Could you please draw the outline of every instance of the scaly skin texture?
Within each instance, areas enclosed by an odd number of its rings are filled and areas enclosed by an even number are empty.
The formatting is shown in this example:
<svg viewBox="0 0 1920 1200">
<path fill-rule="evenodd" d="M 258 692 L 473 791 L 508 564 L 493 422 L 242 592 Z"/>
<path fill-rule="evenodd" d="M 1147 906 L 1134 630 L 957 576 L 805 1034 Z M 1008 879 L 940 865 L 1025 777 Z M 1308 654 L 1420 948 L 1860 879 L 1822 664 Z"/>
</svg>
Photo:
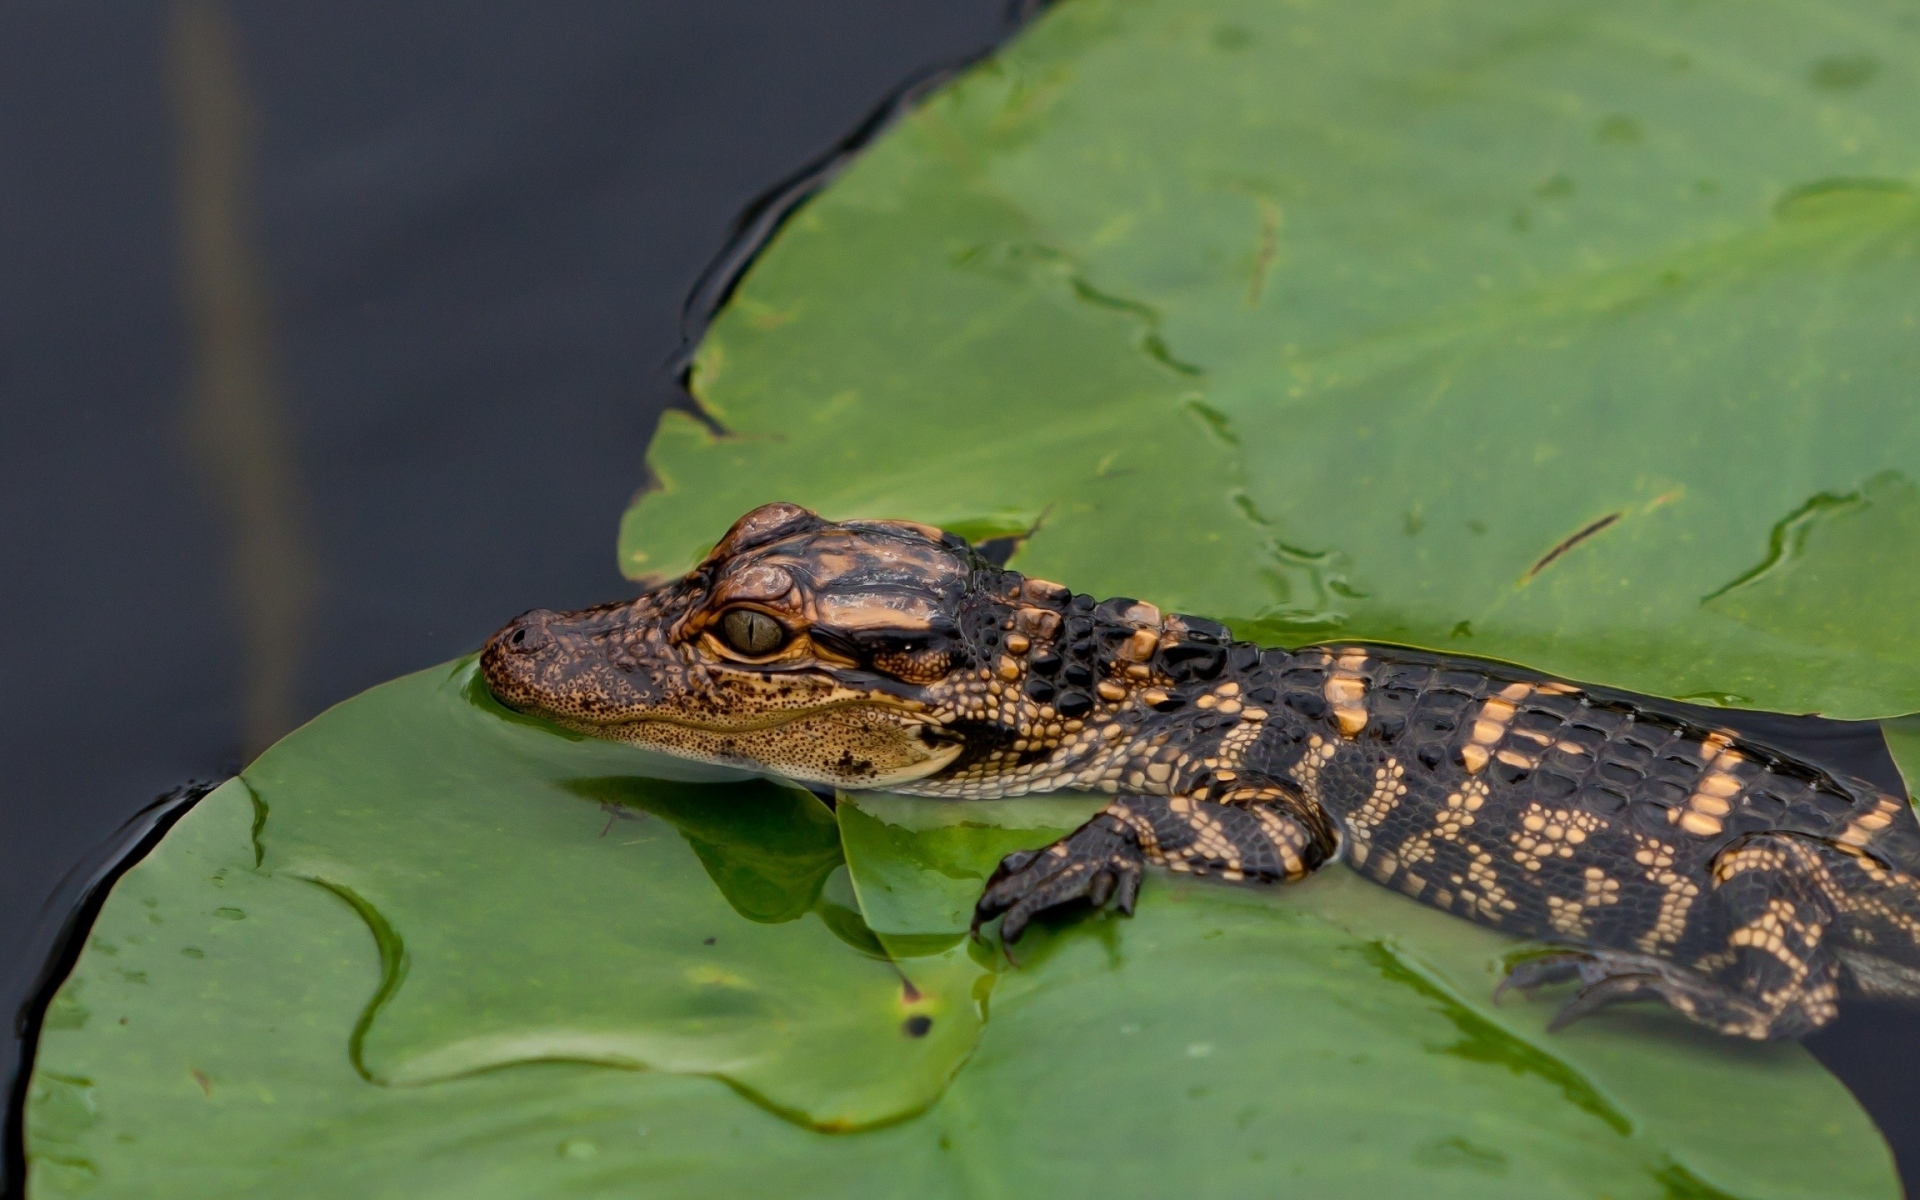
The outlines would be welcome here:
<svg viewBox="0 0 1920 1200">
<path fill-rule="evenodd" d="M 983 892 L 976 922 L 997 917 L 1010 944 L 1039 911 L 1083 901 L 1130 911 L 1147 864 L 1232 881 L 1295 881 L 1340 856 L 1368 878 L 1455 914 L 1553 947 L 1516 967 L 1502 988 L 1579 979 L 1561 1023 L 1620 999 L 1656 998 L 1721 1033 L 1760 1039 L 1803 1035 L 1835 1017 L 1842 986 L 1882 996 L 1920 998 L 1920 828 L 1906 801 L 1684 718 L 1658 700 L 1590 689 L 1491 663 L 1368 644 L 1271 650 L 1232 641 L 1224 626 L 1125 598 L 1102 601 L 989 564 L 957 536 L 900 521 L 830 523 L 790 504 L 750 512 L 689 576 L 630 601 L 568 614 L 529 612 L 496 634 L 481 657 L 486 680 L 502 702 L 570 728 L 694 758 L 744 765 L 802 781 L 957 798 L 995 798 L 1062 789 L 1103 790 L 1115 799 L 1082 828 L 1046 849 L 1008 856 Z"/>
</svg>

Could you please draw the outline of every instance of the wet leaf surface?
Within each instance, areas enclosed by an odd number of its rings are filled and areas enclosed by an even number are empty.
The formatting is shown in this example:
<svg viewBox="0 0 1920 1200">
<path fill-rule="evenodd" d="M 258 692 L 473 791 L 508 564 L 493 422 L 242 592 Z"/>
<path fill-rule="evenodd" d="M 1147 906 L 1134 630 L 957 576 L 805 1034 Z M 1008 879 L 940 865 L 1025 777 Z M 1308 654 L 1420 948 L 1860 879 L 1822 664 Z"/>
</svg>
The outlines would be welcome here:
<svg viewBox="0 0 1920 1200">
<path fill-rule="evenodd" d="M 43 1032 L 28 1114 L 34 1195 L 475 1197 L 540 1195 L 1123 1196 L 1263 1194 L 1280 1182 L 1307 1195 L 1893 1197 L 1899 1189 L 1880 1138 L 1842 1087 L 1797 1046 L 1735 1044 L 1653 1010 L 1620 1011 L 1556 1036 L 1542 1032 L 1555 1001 L 1489 1003 L 1507 941 L 1334 870 L 1293 889 L 1252 889 L 1154 876 L 1132 921 L 1106 915 L 1033 928 L 1010 967 L 994 946 L 965 939 L 973 897 L 1002 854 L 1048 841 L 1098 806 L 1090 796 L 970 804 L 863 794 L 843 797 L 837 818 L 810 795 L 543 730 L 474 696 L 469 665 L 456 664 L 375 689 L 301 730 L 183 819 L 154 854 L 120 880 Z"/>
<path fill-rule="evenodd" d="M 1774 527 L 1766 559 L 1707 599 L 1705 605 L 1769 634 L 1853 656 L 1883 655 L 1895 667 L 1908 668 L 1920 661 L 1920 606 L 1915 606 L 1914 553 L 1920 546 L 1920 489 L 1898 472 L 1886 472 L 1851 493 L 1818 495 Z"/>
<path fill-rule="evenodd" d="M 1751 13 L 1726 5 L 1514 3 L 1283 5 L 1244 0 L 1118 0 L 1069 4 L 894 131 L 782 232 L 704 343 L 693 383 L 727 438 L 670 415 L 650 454 L 661 489 L 641 498 L 624 523 L 621 564 L 633 575 L 680 570 L 752 504 L 788 498 L 835 516 L 902 516 L 970 530 L 1041 518 L 1013 565 L 1099 595 L 1127 595 L 1214 617 L 1273 643 L 1360 636 L 1508 659 L 1580 680 L 1743 707 L 1873 718 L 1920 709 L 1920 653 L 1907 598 L 1920 582 L 1911 464 L 1920 460 L 1920 16 L 1870 0 Z"/>
</svg>

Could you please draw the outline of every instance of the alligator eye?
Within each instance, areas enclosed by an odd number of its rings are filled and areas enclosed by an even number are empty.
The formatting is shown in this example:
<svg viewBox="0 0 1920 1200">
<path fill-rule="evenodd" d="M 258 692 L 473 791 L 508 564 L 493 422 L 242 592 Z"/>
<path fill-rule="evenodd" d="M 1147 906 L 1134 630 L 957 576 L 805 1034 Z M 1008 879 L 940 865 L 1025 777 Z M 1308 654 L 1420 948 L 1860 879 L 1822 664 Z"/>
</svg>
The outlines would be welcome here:
<svg viewBox="0 0 1920 1200">
<path fill-rule="evenodd" d="M 787 641 L 788 633 L 776 620 L 764 613 L 750 609 L 734 609 L 725 614 L 721 622 L 721 628 L 727 644 L 741 654 L 757 657 L 772 653 Z"/>
</svg>

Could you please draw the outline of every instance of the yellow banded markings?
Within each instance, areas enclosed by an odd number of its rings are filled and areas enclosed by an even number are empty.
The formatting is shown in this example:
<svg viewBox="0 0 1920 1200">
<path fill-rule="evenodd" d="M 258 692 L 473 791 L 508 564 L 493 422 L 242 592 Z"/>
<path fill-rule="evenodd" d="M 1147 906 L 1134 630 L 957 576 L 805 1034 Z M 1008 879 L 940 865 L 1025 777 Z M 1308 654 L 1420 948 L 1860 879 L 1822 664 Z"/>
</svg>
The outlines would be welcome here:
<svg viewBox="0 0 1920 1200">
<path fill-rule="evenodd" d="M 1303 794 L 1309 802 L 1318 805 L 1322 803 L 1320 776 L 1323 769 L 1333 758 L 1338 750 L 1336 744 L 1316 734 L 1310 736 L 1306 751 L 1287 773 L 1299 785 Z"/>
<path fill-rule="evenodd" d="M 1397 759 L 1390 757 L 1375 770 L 1373 785 L 1368 797 L 1354 813 L 1349 821 L 1355 828 L 1356 836 L 1371 836 L 1372 830 L 1382 824 L 1407 793 L 1404 768 Z"/>
<path fill-rule="evenodd" d="M 1872 810 L 1852 820 L 1834 839 L 1842 845 L 1854 847 L 1865 847 L 1875 835 L 1890 825 L 1904 803 L 1890 796 L 1880 795 Z"/>
<path fill-rule="evenodd" d="M 1546 900 L 1549 911 L 1549 921 L 1558 932 L 1570 936 L 1583 938 L 1589 936 L 1592 909 L 1618 904 L 1620 882 L 1611 877 L 1599 866 L 1590 866 L 1584 870 L 1582 896 L 1576 899 L 1549 895 Z"/>
<path fill-rule="evenodd" d="M 1609 827 L 1604 819 L 1592 813 L 1576 809 L 1550 809 L 1538 803 L 1530 803 L 1522 816 L 1522 828 L 1508 836 L 1513 846 L 1512 859 L 1529 872 L 1537 872 L 1545 861 L 1553 858 L 1572 859 L 1576 847 L 1586 841 L 1590 835 Z"/>
<path fill-rule="evenodd" d="M 1736 799 L 1746 786 L 1734 770 L 1748 760 L 1732 747 L 1729 735 L 1715 733 L 1702 740 L 1702 750 L 1710 764 L 1683 805 L 1668 810 L 1668 820 L 1694 836 L 1709 837 L 1722 833 L 1725 818 L 1732 812 Z"/>
<path fill-rule="evenodd" d="M 1660 907 L 1652 926 L 1636 938 L 1636 946 L 1645 953 L 1657 954 L 1663 946 L 1676 944 L 1684 933 L 1691 908 L 1700 893 L 1698 884 L 1683 874 L 1674 870 L 1675 848 L 1658 840 L 1635 833 L 1634 837 L 1638 845 L 1634 858 L 1644 869 L 1644 878 L 1662 889 Z"/>
<path fill-rule="evenodd" d="M 1331 707 L 1342 736 L 1350 740 L 1358 736 L 1368 723 L 1368 714 L 1364 701 L 1367 684 L 1361 672 L 1367 661 L 1366 654 L 1356 650 L 1339 651 L 1332 670 L 1323 686 L 1323 696 Z"/>
<path fill-rule="evenodd" d="M 1279 859 L 1287 882 L 1297 881 L 1310 873 L 1304 859 L 1304 852 L 1308 844 L 1308 837 L 1298 823 L 1281 816 L 1268 804 L 1285 799 L 1282 794 L 1276 792 L 1259 799 L 1242 799 L 1236 796 L 1230 802 L 1247 804 Z"/>
<path fill-rule="evenodd" d="M 1459 904 L 1453 910 L 1490 924 L 1499 924 L 1507 913 L 1515 911 L 1516 905 L 1501 882 L 1492 853 L 1474 843 L 1463 843 L 1471 858 L 1464 876 L 1454 874 L 1450 881 L 1459 889 L 1455 898 Z"/>
<path fill-rule="evenodd" d="M 1495 696 L 1484 701 L 1473 722 L 1468 743 L 1461 748 L 1460 761 L 1469 774 L 1476 774 L 1485 768 L 1495 753 L 1495 749 L 1504 737 L 1517 709 L 1517 704 L 1536 689 L 1529 683 L 1513 683 L 1504 688 Z M 1517 766 L 1536 766 L 1538 761 L 1514 752 L 1502 754 L 1502 760 Z"/>
</svg>

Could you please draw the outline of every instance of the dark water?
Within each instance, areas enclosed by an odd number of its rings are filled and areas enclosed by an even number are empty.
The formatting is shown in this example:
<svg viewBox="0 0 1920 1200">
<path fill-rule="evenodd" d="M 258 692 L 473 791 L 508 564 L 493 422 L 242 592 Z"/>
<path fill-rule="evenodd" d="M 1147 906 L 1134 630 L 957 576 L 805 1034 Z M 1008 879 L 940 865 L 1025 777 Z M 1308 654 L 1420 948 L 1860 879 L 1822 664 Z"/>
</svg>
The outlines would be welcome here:
<svg viewBox="0 0 1920 1200">
<path fill-rule="evenodd" d="M 643 479 L 642 453 L 659 413 L 679 398 L 670 367 L 684 340 L 683 304 L 723 295 L 735 216 L 763 231 L 778 213 L 752 201 L 860 128 L 880 101 L 931 66 L 966 58 L 1006 35 L 1017 16 L 1000 0 L 705 0 L 700 5 L 581 0 L 559 7 L 490 2 L 239 6 L 204 0 L 111 4 L 30 0 L 0 10 L 0 589 L 10 654 L 0 694 L 0 975 L 9 1007 L 27 1005 L 87 887 L 171 810 L 141 811 L 187 778 L 221 778 L 282 731 L 365 687 L 473 648 L 508 616 L 533 605 L 573 608 L 625 594 L 612 554 L 618 514 Z M 1811 1046 L 1866 1102 L 1911 1178 L 1920 1174 L 1920 1017 L 1858 1004 Z M 1754 733 L 1893 788 L 1899 781 L 1874 728 L 1773 721 Z"/>
<path fill-rule="evenodd" d="M 0 607 L 11 653 L 0 690 L 0 978 L 10 1010 L 27 1002 L 65 918 L 136 812 L 189 777 L 221 778 L 277 734 L 370 685 L 471 650 L 510 615 L 536 605 L 582 606 L 631 591 L 615 570 L 614 536 L 659 412 L 678 396 L 667 365 L 682 343 L 682 306 L 755 198 L 837 144 L 906 79 L 987 48 L 1011 29 L 1006 0 L 572 1 L 564 5 L 341 2 L 259 5 L 26 0 L 0 8 Z M 11 1076 L 19 1047 L 2 1041 L 0 1070 Z"/>
</svg>

